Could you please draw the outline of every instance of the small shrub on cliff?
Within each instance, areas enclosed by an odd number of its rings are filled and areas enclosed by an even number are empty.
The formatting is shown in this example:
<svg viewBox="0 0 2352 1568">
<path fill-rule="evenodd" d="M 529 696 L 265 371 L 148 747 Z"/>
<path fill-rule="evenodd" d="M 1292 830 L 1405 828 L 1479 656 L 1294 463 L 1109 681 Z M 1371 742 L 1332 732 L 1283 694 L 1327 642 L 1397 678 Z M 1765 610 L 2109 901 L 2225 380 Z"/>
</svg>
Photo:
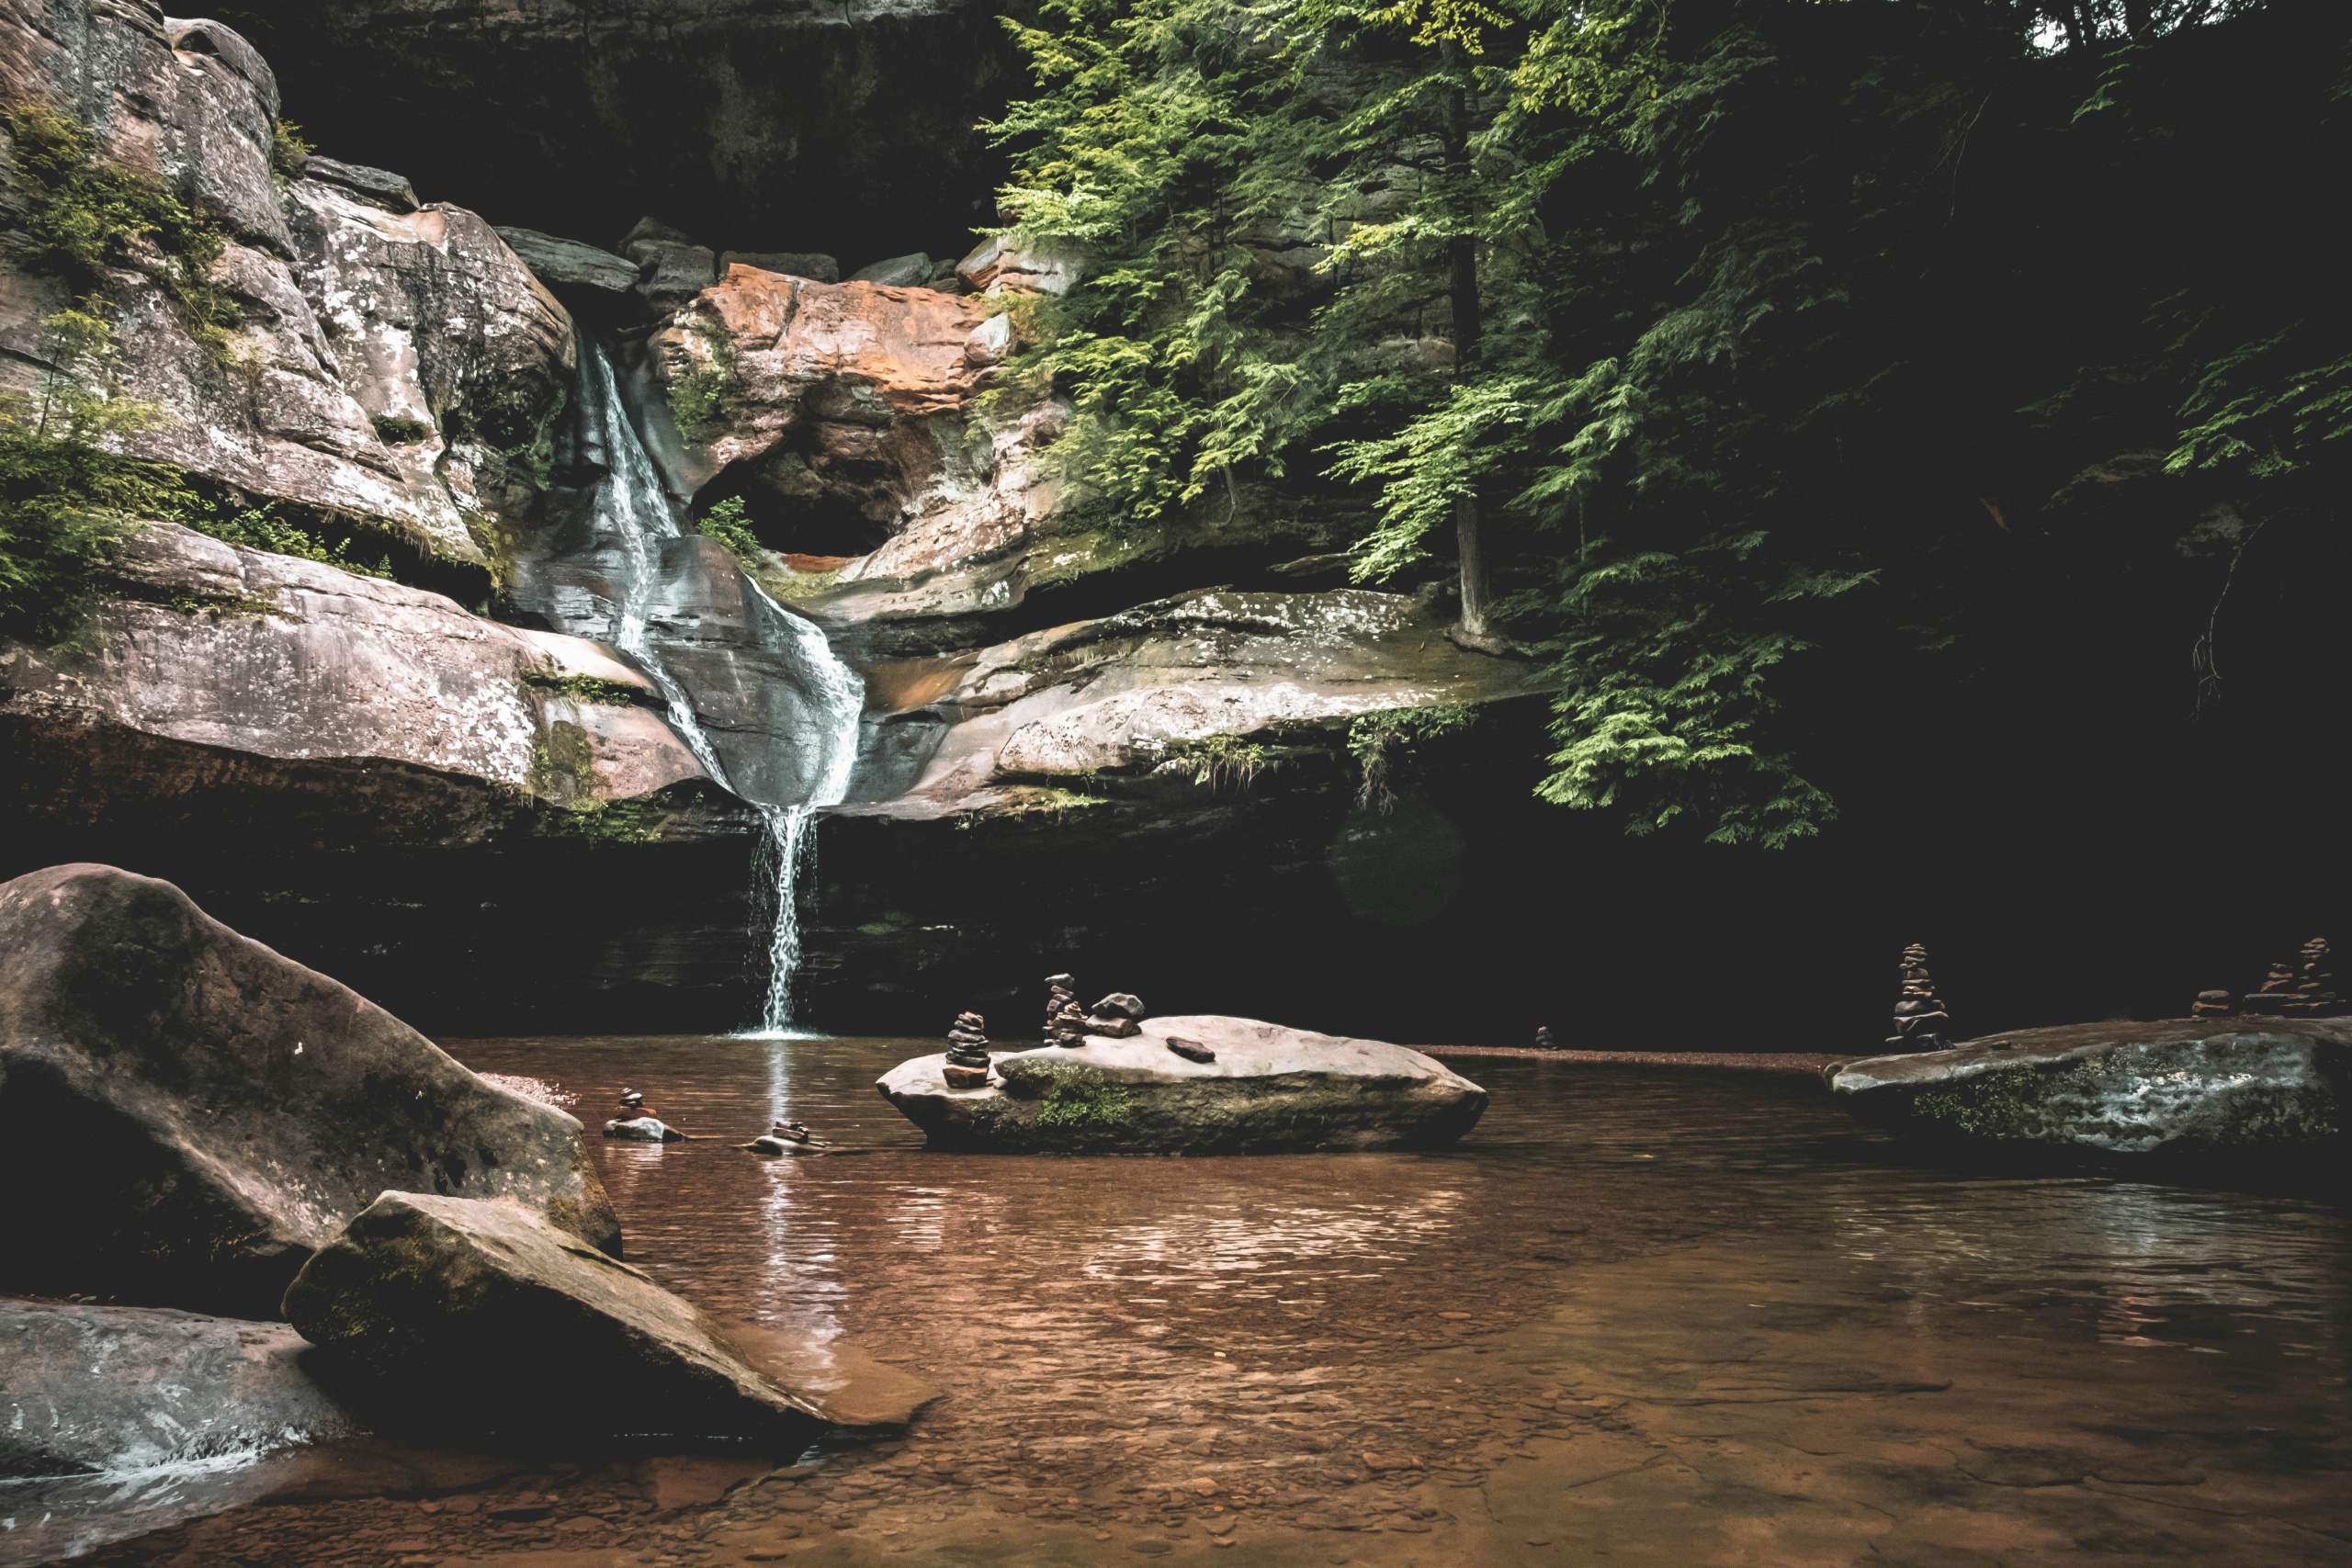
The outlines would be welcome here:
<svg viewBox="0 0 2352 1568">
<path fill-rule="evenodd" d="M 1359 716 L 1350 723 L 1346 747 L 1361 769 L 1358 805 L 1386 814 L 1394 808 L 1397 797 L 1390 784 L 1396 765 L 1419 743 L 1461 732 L 1476 720 L 1476 710 L 1465 705 L 1449 705 L 1428 707 L 1382 710 Z"/>
<path fill-rule="evenodd" d="M 698 525 L 702 534 L 728 549 L 741 563 L 748 566 L 759 559 L 763 548 L 749 524 L 745 503 L 741 497 L 729 497 L 714 504 L 700 520 Z"/>
<path fill-rule="evenodd" d="M 401 446 L 421 444 L 433 439 L 439 434 L 433 425 L 424 422 L 399 415 L 380 414 L 371 417 L 370 424 L 379 440 L 390 446 Z"/>
<path fill-rule="evenodd" d="M 1162 766 L 1189 776 L 1193 784 L 1216 792 L 1230 788 L 1237 794 L 1248 794 L 1259 775 L 1281 764 L 1273 750 L 1230 734 L 1217 734 L 1201 739 L 1180 741 L 1170 745 Z"/>
<path fill-rule="evenodd" d="M 194 500 L 177 469 L 121 456 L 107 446 L 108 440 L 152 420 L 153 409 L 121 397 L 114 374 L 115 355 L 111 330 L 99 301 L 85 300 L 45 321 L 44 353 L 49 366 L 31 394 L 0 395 L 0 637 L 50 645 L 71 637 L 99 595 L 106 567 L 121 539 L 142 519 L 185 515 Z"/>
<path fill-rule="evenodd" d="M 11 186 L 18 209 L 17 255 L 29 267 L 64 276 L 78 291 L 98 288 L 108 267 L 130 265 L 154 279 L 192 336 L 218 355 L 228 353 L 227 329 L 242 319 L 234 302 L 210 276 L 227 248 L 227 234 L 146 175 L 102 158 L 91 132 L 69 116 L 48 106 L 20 102 L 0 113 L 11 147 Z"/>
<path fill-rule="evenodd" d="M 704 354 L 670 389 L 670 404 L 680 431 L 691 441 L 706 443 L 716 439 L 729 428 L 744 405 L 732 337 L 722 325 L 698 316 L 691 323 L 691 331 L 704 346 Z"/>
<path fill-rule="evenodd" d="M 290 182 L 301 177 L 315 149 L 314 145 L 302 136 L 300 125 L 282 118 L 274 123 L 271 153 L 272 175 L 280 182 Z"/>
<path fill-rule="evenodd" d="M 363 576 L 390 580 L 394 575 L 389 555 L 372 565 L 353 558 L 350 539 L 330 543 L 308 528 L 278 514 L 274 505 L 233 510 L 215 504 L 191 510 L 181 520 L 191 527 L 232 545 L 316 562 Z"/>
</svg>

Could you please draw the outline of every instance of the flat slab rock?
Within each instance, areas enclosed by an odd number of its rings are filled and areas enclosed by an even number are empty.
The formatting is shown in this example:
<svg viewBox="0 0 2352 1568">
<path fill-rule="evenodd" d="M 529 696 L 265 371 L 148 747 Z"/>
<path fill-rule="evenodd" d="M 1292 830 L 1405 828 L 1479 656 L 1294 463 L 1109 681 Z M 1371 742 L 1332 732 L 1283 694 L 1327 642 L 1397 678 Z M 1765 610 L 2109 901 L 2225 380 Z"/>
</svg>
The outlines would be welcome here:
<svg viewBox="0 0 2352 1568">
<path fill-rule="evenodd" d="M 486 1082 L 409 1027 L 354 992 L 209 919 L 175 886 L 102 865 L 71 863 L 0 884 L 0 1191 L 11 1194 L 8 1246 L 0 1251 L 0 1288 L 273 1318 L 297 1269 L 389 1187 L 526 1201 L 591 1246 L 619 1250 L 619 1224 L 571 1116 Z"/>
<path fill-rule="evenodd" d="M 171 1467 L 257 1456 L 272 1449 L 350 1436 L 357 1428 L 300 1364 L 307 1345 L 295 1330 L 283 1324 L 218 1318 L 169 1309 L 124 1308 L 64 1303 L 0 1300 L 0 1478 L 154 1472 Z"/>
<path fill-rule="evenodd" d="M 307 1263 L 286 1295 L 286 1313 L 368 1413 L 392 1425 L 464 1423 L 510 1432 L 806 1441 L 819 1425 L 898 1425 L 933 1395 L 911 1376 L 768 1330 L 722 1325 L 638 1270 L 580 1241 L 519 1203 L 386 1192 Z"/>
<path fill-rule="evenodd" d="M 1986 1142 L 2070 1146 L 2109 1154 L 2199 1154 L 2319 1146 L 2344 1140 L 2352 1106 L 2352 1020 L 2245 1018 L 2086 1024 L 2024 1031 L 1968 1042 L 1946 1051 L 1838 1061 L 1823 1069 L 1832 1091 L 1863 1115 L 1913 1128 Z"/>
<path fill-rule="evenodd" d="M 1487 1103 L 1487 1091 L 1417 1050 L 1381 1042 L 1326 1035 L 1251 1020 L 1205 1014 L 1148 1019 L 1134 1038 L 1089 1037 L 1081 1048 L 1046 1047 L 1001 1055 L 986 1089 L 951 1089 L 944 1078 L 944 1055 L 914 1058 L 877 1080 L 878 1091 L 926 1133 L 931 1147 L 981 1152 L 1259 1153 L 1438 1148 L 1453 1144 L 1475 1125 Z M 1170 1036 L 1204 1045 L 1216 1055 L 1212 1062 L 1189 1061 L 1168 1049 Z"/>
</svg>

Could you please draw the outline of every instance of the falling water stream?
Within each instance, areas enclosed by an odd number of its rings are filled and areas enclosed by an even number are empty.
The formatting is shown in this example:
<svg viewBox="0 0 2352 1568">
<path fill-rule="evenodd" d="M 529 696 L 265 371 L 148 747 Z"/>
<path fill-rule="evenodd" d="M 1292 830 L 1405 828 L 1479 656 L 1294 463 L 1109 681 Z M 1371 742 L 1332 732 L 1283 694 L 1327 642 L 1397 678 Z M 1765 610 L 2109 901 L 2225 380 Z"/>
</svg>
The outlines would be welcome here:
<svg viewBox="0 0 2352 1568">
<path fill-rule="evenodd" d="M 766 649 L 788 663 L 819 722 L 797 739 L 820 749 L 816 766 L 801 769 L 801 798 L 786 802 L 753 799 L 729 779 L 684 685 L 670 671 L 649 633 L 662 567 L 662 541 L 682 536 L 677 512 L 629 418 L 611 363 L 601 345 L 589 344 L 583 373 L 583 417 L 605 458 L 605 475 L 595 498 L 599 520 L 610 527 L 627 560 L 626 584 L 617 583 L 612 637 L 652 680 L 663 697 L 668 719 L 712 781 L 751 803 L 763 819 L 763 843 L 753 863 L 760 888 L 753 908 L 766 914 L 768 976 L 757 1035 L 788 1036 L 794 1033 L 794 983 L 801 960 L 798 884 L 814 861 L 813 813 L 844 799 L 856 753 L 857 728 L 865 695 L 862 679 L 835 655 L 820 628 L 784 610 L 748 576 Z"/>
</svg>

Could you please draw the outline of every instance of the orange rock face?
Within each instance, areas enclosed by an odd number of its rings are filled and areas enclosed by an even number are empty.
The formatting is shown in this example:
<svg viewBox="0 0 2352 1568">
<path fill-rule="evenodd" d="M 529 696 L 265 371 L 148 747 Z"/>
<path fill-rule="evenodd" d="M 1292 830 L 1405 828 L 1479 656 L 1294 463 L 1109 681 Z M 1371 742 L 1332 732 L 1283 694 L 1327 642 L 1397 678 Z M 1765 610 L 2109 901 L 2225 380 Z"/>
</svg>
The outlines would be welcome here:
<svg viewBox="0 0 2352 1568">
<path fill-rule="evenodd" d="M 878 544 L 935 516 L 969 533 L 966 513 L 1006 511 L 993 493 L 997 453 L 975 465 L 965 450 L 971 400 L 1012 347 L 1010 322 L 994 319 L 978 299 L 932 290 L 858 282 L 829 284 L 737 265 L 684 310 L 653 341 L 657 370 L 682 418 L 689 480 L 698 485 L 731 468 L 751 487 L 786 500 L 845 504 L 871 525 L 865 543 Z"/>
<path fill-rule="evenodd" d="M 686 321 L 662 333 L 662 351 L 702 368 L 730 349 L 742 407 L 733 429 L 710 445 L 723 464 L 764 449 L 776 434 L 812 417 L 870 425 L 962 411 L 994 359 L 970 341 L 989 317 L 977 302 L 965 297 L 859 282 L 831 285 L 738 265 L 695 302 Z M 713 326 L 723 330 L 727 351 L 710 342 Z"/>
</svg>

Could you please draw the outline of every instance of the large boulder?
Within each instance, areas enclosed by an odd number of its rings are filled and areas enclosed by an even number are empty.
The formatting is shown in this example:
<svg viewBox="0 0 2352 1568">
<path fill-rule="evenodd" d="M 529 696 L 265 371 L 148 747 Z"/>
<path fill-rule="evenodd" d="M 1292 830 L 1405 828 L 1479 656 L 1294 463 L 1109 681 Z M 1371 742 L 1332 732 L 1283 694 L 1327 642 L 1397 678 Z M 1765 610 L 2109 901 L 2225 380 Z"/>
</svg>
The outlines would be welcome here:
<svg viewBox="0 0 2352 1568">
<path fill-rule="evenodd" d="M 355 1425 L 300 1365 L 307 1345 L 296 1330 L 283 1324 L 215 1318 L 179 1311 L 0 1300 L 0 1478 L 141 1472 L 250 1457 L 275 1448 L 346 1436 Z"/>
<path fill-rule="evenodd" d="M 702 767 L 660 714 L 652 683 L 599 643 L 485 621 L 442 595 L 289 557 L 236 547 L 173 525 L 153 525 L 128 542 L 116 567 L 123 595 L 100 608 L 92 636 L 56 650 L 0 646 L 0 801 L 13 796 L 31 816 L 66 824 L 208 818 L 214 807 L 266 812 L 277 841 L 333 841 L 346 829 L 378 842 L 461 844 L 498 834 L 521 807 L 551 807 L 548 823 L 602 826 L 621 804 L 650 831 L 652 805 L 706 779 Z"/>
<path fill-rule="evenodd" d="M 824 1393 L 854 1404 L 835 1372 L 815 1398 L 788 1387 L 789 1370 L 766 1355 L 757 1335 L 736 1337 L 642 1274 L 514 1203 L 388 1191 L 305 1265 L 285 1297 L 287 1316 L 334 1364 L 358 1376 L 354 1389 L 392 1414 L 460 1415 L 507 1430 L 758 1439 L 803 1434 L 829 1416 Z M 927 1390 L 865 1414 L 881 1424 L 901 1424 L 930 1395 Z"/>
<path fill-rule="evenodd" d="M 2064 1146 L 2108 1156 L 2211 1155 L 2327 1146 L 2344 1142 L 2352 1107 L 2352 1020 L 2250 1019 L 2087 1024 L 2026 1031 L 1940 1051 L 1838 1062 L 1824 1073 L 1836 1096 L 1860 1114 L 1913 1131 L 1990 1145 Z"/>
<path fill-rule="evenodd" d="M 489 1084 L 366 998 L 210 919 L 173 885 L 101 865 L 51 867 L 0 886 L 0 1189 L 16 1195 L 0 1285 L 41 1293 L 83 1293 L 267 1318 L 302 1262 L 390 1186 L 526 1202 L 589 1246 L 618 1251 L 619 1225 L 572 1117 Z"/>
<path fill-rule="evenodd" d="M 944 1081 L 944 1055 L 910 1059 L 878 1080 L 879 1093 L 924 1131 L 931 1147 L 978 1152 L 1098 1152 L 1227 1154 L 1444 1147 L 1464 1135 L 1484 1113 L 1487 1092 L 1422 1053 L 1382 1042 L 1329 1036 L 1247 1019 L 1196 1015 L 1148 1019 L 1131 1038 L 1088 1037 L 1080 1048 L 1049 1047 L 1001 1055 L 988 1087 L 957 1090 Z"/>
</svg>

